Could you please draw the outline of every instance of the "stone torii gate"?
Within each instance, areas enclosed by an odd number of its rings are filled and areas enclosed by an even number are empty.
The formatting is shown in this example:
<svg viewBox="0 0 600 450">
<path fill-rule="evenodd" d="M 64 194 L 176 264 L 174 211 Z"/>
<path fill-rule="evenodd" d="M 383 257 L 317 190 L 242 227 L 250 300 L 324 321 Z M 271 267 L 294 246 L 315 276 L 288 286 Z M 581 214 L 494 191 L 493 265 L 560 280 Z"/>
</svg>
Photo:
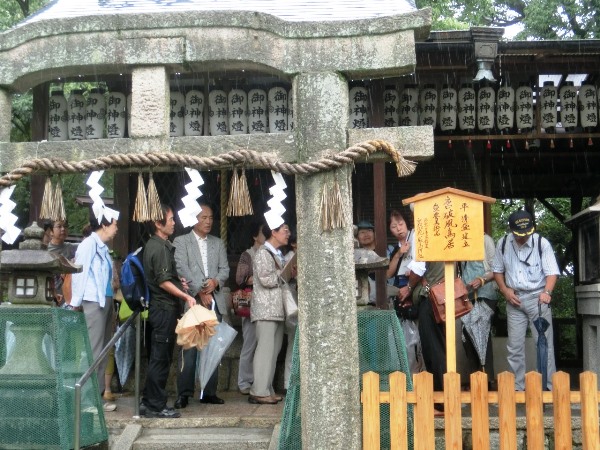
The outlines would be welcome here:
<svg viewBox="0 0 600 450">
<path fill-rule="evenodd" d="M 429 32 L 430 12 L 396 1 L 378 1 L 369 6 L 362 1 L 330 1 L 319 10 L 302 8 L 313 1 L 268 2 L 244 2 L 244 12 L 236 2 L 195 0 L 170 6 L 148 1 L 133 2 L 82 0 L 78 9 L 60 1 L 0 36 L 0 161 L 2 173 L 16 169 L 32 158 L 48 157 L 81 163 L 114 154 L 143 156 L 147 152 L 207 157 L 216 157 L 238 151 L 253 150 L 288 163 L 310 163 L 339 152 L 358 143 L 378 139 L 392 144 L 405 157 L 416 160 L 433 157 L 433 131 L 431 127 L 348 129 L 348 81 L 354 79 L 382 79 L 415 71 L 415 40 L 424 39 Z M 324 172 L 296 176 L 296 187 L 299 279 L 298 283 L 303 448 L 310 449 L 360 449 L 361 428 L 358 351 L 352 228 L 351 164 L 344 165 L 335 174 L 341 190 L 346 227 L 328 232 L 321 231 L 319 216 L 322 189 L 333 180 Z M 170 78 L 174 73 L 203 72 L 255 70 L 291 80 L 294 101 L 295 131 L 281 134 L 181 137 L 169 137 L 169 100 Z M 129 138 L 52 142 L 45 141 L 48 85 L 58 77 L 64 80 L 115 78 L 130 73 L 132 102 Z M 34 93 L 34 143 L 10 143 L 11 94 L 32 88 Z"/>
</svg>

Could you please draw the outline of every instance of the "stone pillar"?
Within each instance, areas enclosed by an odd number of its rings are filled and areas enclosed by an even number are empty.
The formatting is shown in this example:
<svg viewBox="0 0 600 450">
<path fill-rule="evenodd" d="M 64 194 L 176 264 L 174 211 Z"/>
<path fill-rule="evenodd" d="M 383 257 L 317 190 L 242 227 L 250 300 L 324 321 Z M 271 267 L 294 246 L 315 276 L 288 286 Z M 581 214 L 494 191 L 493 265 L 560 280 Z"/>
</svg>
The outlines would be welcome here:
<svg viewBox="0 0 600 450">
<path fill-rule="evenodd" d="M 10 142 L 11 122 L 12 113 L 12 109 L 11 96 L 8 91 L 0 88 L 0 142 Z"/>
<path fill-rule="evenodd" d="M 296 197 L 298 240 L 298 267 L 302 268 L 298 276 L 299 306 L 300 310 L 299 339 L 301 389 L 302 439 L 304 449 L 352 450 L 361 448 L 361 431 L 356 304 L 354 296 L 355 276 L 354 271 L 350 167 L 346 166 L 334 172 L 296 177 Z M 296 119 L 296 135 L 299 161 L 306 162 L 317 160 L 332 150 L 339 151 L 346 148 L 346 131 L 348 100 L 348 84 L 339 73 L 304 73 L 295 77 L 293 84 Z M 320 228 L 320 205 L 323 186 L 332 187 L 334 175 L 337 177 L 343 199 L 347 227 L 323 233 Z"/>
<path fill-rule="evenodd" d="M 164 67 L 143 67 L 141 68 L 135 68 L 132 73 L 131 129 L 129 134 L 131 138 L 148 137 L 168 137 L 170 124 L 169 115 L 170 110 L 169 105 L 170 93 L 168 76 Z"/>
</svg>

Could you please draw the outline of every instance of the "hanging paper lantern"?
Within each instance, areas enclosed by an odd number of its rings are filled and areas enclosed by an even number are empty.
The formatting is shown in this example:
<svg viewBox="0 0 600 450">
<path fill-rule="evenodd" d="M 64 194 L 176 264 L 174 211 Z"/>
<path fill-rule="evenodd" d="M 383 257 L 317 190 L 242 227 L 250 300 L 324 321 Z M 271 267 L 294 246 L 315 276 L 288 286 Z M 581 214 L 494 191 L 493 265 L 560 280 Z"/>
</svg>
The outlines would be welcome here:
<svg viewBox="0 0 600 450">
<path fill-rule="evenodd" d="M 480 131 L 490 131 L 494 126 L 494 103 L 496 94 L 492 86 L 485 82 L 480 87 L 477 93 L 477 126 Z"/>
<path fill-rule="evenodd" d="M 456 90 L 445 83 L 440 92 L 439 113 L 440 131 L 451 131 L 456 129 L 457 117 L 457 103 L 458 95 Z"/>
<path fill-rule="evenodd" d="M 127 127 L 127 136 L 131 138 L 131 105 L 132 107 L 131 93 L 129 93 L 126 98 L 126 107 Z"/>
<path fill-rule="evenodd" d="M 516 127 L 522 132 L 526 132 L 532 129 L 533 125 L 533 89 L 525 82 L 521 82 L 515 93 L 516 105 Z"/>
<path fill-rule="evenodd" d="M 386 86 L 386 87 L 383 93 L 384 107 L 384 126 L 389 127 L 397 127 L 399 124 L 399 103 L 400 97 L 398 92 L 394 86 Z"/>
<path fill-rule="evenodd" d="M 204 94 L 200 90 L 192 89 L 185 94 L 185 115 L 184 134 L 187 136 L 199 136 L 203 135 L 204 119 Z"/>
<path fill-rule="evenodd" d="M 208 108 L 210 136 L 213 136 L 230 134 L 229 133 L 227 107 L 227 95 L 221 88 L 215 88 L 209 92 L 209 104 Z"/>
<path fill-rule="evenodd" d="M 558 115 L 557 110 L 558 104 L 557 100 L 558 96 L 556 88 L 553 81 L 545 81 L 540 94 L 540 101 L 541 127 L 543 128 L 548 132 L 554 132 L 558 119 Z"/>
<path fill-rule="evenodd" d="M 126 120 L 126 98 L 124 94 L 120 92 L 109 92 L 107 100 L 107 110 L 106 133 L 107 138 L 123 138 L 125 134 Z"/>
<path fill-rule="evenodd" d="M 268 92 L 268 115 L 269 133 L 281 133 L 287 131 L 288 102 L 287 95 L 287 90 L 279 86 L 271 88 Z"/>
<path fill-rule="evenodd" d="M 86 139 L 100 139 L 104 137 L 105 122 L 106 116 L 106 101 L 103 88 L 93 88 L 88 95 L 86 106 L 86 112 L 85 131 Z"/>
<path fill-rule="evenodd" d="M 250 90 L 248 93 L 248 110 L 249 134 L 264 133 L 268 131 L 267 100 L 267 93 L 262 89 L 255 89 Z"/>
<path fill-rule="evenodd" d="M 248 126 L 247 108 L 248 108 L 247 96 L 245 91 L 241 89 L 232 89 L 228 95 L 228 114 L 230 134 L 234 135 L 241 134 L 247 134 Z"/>
<path fill-rule="evenodd" d="M 577 126 L 578 122 L 577 89 L 572 81 L 565 81 L 559 91 L 560 105 L 560 120 L 565 130 L 572 131 Z"/>
<path fill-rule="evenodd" d="M 513 88 L 507 85 L 499 87 L 496 97 L 496 123 L 497 127 L 500 131 L 512 129 L 514 124 L 515 102 L 515 92 Z"/>
<path fill-rule="evenodd" d="M 293 99 L 292 90 L 291 88 L 288 92 L 288 131 L 293 131 L 294 129 L 294 118 L 293 103 Z"/>
<path fill-rule="evenodd" d="M 594 86 L 586 84 L 581 86 L 579 92 L 579 102 L 581 114 L 580 113 L 581 126 L 585 128 L 590 128 L 598 125 L 598 118 L 597 101 L 596 90 Z"/>
<path fill-rule="evenodd" d="M 406 84 L 401 94 L 400 101 L 400 126 L 418 126 L 418 121 L 419 111 L 418 107 L 419 95 L 418 89 L 416 84 Z"/>
<path fill-rule="evenodd" d="M 48 141 L 60 141 L 67 140 L 68 136 L 68 125 L 69 121 L 67 103 L 62 90 L 55 90 L 51 92 L 48 105 Z"/>
<path fill-rule="evenodd" d="M 183 136 L 184 134 L 185 105 L 185 98 L 184 94 L 178 91 L 170 91 L 170 137 Z"/>
<path fill-rule="evenodd" d="M 460 131 L 471 131 L 475 129 L 476 121 L 476 94 L 472 84 L 463 84 L 459 90 L 458 97 L 458 120 Z"/>
<path fill-rule="evenodd" d="M 67 106 L 69 119 L 68 124 L 68 134 L 70 140 L 80 140 L 85 139 L 85 106 L 86 102 L 83 94 L 83 90 L 79 89 L 73 89 L 69 97 Z"/>
<path fill-rule="evenodd" d="M 349 111 L 348 128 L 352 129 L 363 128 L 369 128 L 369 115 L 368 92 L 366 88 L 361 84 L 352 87 L 349 92 Z"/>
<path fill-rule="evenodd" d="M 436 127 L 438 103 L 438 95 L 434 84 L 426 84 L 420 92 L 419 97 L 420 112 L 419 117 L 419 121 L 420 125 L 429 125 L 434 128 Z"/>
</svg>

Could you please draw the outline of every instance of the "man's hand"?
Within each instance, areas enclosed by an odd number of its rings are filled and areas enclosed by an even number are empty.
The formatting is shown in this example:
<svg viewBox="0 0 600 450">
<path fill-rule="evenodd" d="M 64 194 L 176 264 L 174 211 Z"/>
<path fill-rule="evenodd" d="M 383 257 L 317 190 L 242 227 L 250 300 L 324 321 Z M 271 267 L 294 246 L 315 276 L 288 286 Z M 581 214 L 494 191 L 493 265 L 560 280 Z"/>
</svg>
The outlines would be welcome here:
<svg viewBox="0 0 600 450">
<path fill-rule="evenodd" d="M 195 298 L 187 294 L 186 293 L 185 301 L 187 304 L 189 308 L 191 308 L 197 304 Z"/>
<path fill-rule="evenodd" d="M 188 292 L 189 290 L 189 283 L 184 277 L 180 277 L 180 280 L 182 284 L 183 291 Z"/>
<path fill-rule="evenodd" d="M 211 309 L 213 298 L 212 294 L 211 293 L 207 294 L 202 291 L 200 291 L 198 295 L 198 297 L 200 300 L 200 304 L 208 309 Z"/>
<path fill-rule="evenodd" d="M 551 295 L 545 292 L 541 292 L 539 296 L 539 303 L 545 304 L 549 304 L 551 301 Z"/>
<path fill-rule="evenodd" d="M 412 291 L 408 286 L 404 286 L 398 290 L 398 294 L 397 294 L 400 304 L 401 304 L 409 297 L 412 292 Z"/>
<path fill-rule="evenodd" d="M 218 286 L 218 282 L 216 279 L 212 278 L 207 278 L 209 279 L 206 279 L 204 284 L 200 292 L 203 294 L 211 294 Z"/>
<path fill-rule="evenodd" d="M 503 292 L 502 292 L 507 302 L 516 307 L 520 307 L 521 303 L 519 298 L 515 293 L 513 289 L 507 287 Z"/>
</svg>

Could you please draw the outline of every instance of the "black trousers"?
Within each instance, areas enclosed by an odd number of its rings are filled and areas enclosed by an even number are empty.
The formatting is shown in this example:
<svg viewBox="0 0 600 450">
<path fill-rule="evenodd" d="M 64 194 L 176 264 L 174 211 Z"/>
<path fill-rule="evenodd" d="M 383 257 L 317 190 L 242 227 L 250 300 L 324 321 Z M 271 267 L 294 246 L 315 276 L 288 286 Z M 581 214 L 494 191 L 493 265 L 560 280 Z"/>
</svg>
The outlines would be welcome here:
<svg viewBox="0 0 600 450">
<path fill-rule="evenodd" d="M 435 391 L 443 391 L 443 378 L 446 368 L 445 325 L 436 323 L 432 308 L 430 301 L 427 297 L 421 297 L 419 305 L 418 318 L 418 325 L 421 342 L 423 358 L 425 365 L 427 371 L 433 374 L 433 386 Z"/>
<path fill-rule="evenodd" d="M 181 351 L 179 355 L 177 381 L 177 388 L 178 396 L 183 396 L 194 397 L 195 383 L 196 360 L 198 351 L 195 347 L 190 349 Z M 208 381 L 204 389 L 204 396 L 211 396 L 216 395 L 218 382 L 218 365 L 217 367 Z M 222 320 L 222 316 L 217 308 L 215 308 L 215 312 L 220 323 Z"/>
<path fill-rule="evenodd" d="M 142 402 L 150 409 L 156 411 L 160 411 L 166 407 L 168 396 L 166 387 L 173 355 L 174 347 L 176 340 L 175 330 L 180 313 L 177 309 L 172 310 L 162 309 L 151 303 L 150 306 L 148 319 L 152 327 L 151 340 L 152 341 L 146 377 L 146 382 Z"/>
</svg>

